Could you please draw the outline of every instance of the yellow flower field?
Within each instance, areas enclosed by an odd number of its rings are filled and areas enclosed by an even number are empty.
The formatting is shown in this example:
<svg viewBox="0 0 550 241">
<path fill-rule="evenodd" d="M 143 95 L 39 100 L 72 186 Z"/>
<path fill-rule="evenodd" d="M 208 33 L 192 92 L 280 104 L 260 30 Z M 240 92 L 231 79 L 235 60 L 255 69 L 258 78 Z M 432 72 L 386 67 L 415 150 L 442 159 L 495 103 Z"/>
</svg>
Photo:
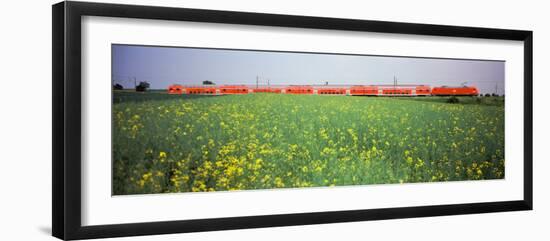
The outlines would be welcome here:
<svg viewBox="0 0 550 241">
<path fill-rule="evenodd" d="M 225 96 L 173 96 L 157 93 L 140 94 L 114 92 L 113 117 L 113 195 L 182 192 L 190 192 L 330 186 L 495 179 L 504 178 L 504 107 L 502 98 L 464 97 L 459 104 L 447 104 L 444 98 L 432 97 L 403 98 L 260 94 Z"/>
</svg>

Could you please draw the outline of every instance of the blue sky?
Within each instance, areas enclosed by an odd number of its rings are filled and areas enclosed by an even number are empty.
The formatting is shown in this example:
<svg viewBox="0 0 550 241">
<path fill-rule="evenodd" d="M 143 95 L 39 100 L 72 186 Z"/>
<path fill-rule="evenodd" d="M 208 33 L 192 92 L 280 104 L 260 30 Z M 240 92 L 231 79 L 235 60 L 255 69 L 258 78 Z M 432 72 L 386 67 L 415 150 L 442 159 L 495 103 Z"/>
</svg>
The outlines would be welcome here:
<svg viewBox="0 0 550 241">
<path fill-rule="evenodd" d="M 207 79 L 217 84 L 243 84 L 252 85 L 256 84 L 256 76 L 260 76 L 263 83 L 269 79 L 272 85 L 308 84 L 319 85 L 324 83 L 353 85 L 392 84 L 395 75 L 399 84 L 424 84 L 434 86 L 448 85 L 455 86 L 465 83 L 479 87 L 481 93 L 494 93 L 496 88 L 499 94 L 503 94 L 505 61 L 465 60 L 374 56 L 364 56 L 258 51 L 233 50 L 121 45 L 112 45 L 112 74 L 113 82 L 122 84 L 126 88 L 133 87 L 133 79 L 140 81 L 148 81 L 153 89 L 164 89 L 171 84 L 196 85 Z"/>
</svg>

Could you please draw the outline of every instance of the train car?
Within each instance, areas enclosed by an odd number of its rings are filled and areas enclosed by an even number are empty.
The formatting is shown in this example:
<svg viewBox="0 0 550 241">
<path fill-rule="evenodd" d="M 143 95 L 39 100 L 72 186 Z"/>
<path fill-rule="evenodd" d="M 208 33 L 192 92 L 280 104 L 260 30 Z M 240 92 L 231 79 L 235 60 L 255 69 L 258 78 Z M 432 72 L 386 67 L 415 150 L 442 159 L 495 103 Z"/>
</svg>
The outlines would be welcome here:
<svg viewBox="0 0 550 241">
<path fill-rule="evenodd" d="M 415 89 L 415 94 L 418 96 L 427 96 L 431 95 L 431 87 L 423 85 L 419 86 L 418 85 Z"/>
<path fill-rule="evenodd" d="M 168 88 L 168 94 L 183 94 L 183 86 L 175 84 L 174 85 L 170 85 Z"/>
<path fill-rule="evenodd" d="M 188 94 L 197 94 L 208 95 L 212 95 L 216 94 L 216 88 L 214 87 L 189 87 L 185 88 L 185 93 Z"/>
<path fill-rule="evenodd" d="M 249 93 L 249 89 L 247 86 L 243 85 L 229 85 L 225 86 L 221 86 L 220 89 L 220 93 L 223 94 L 247 94 Z"/>
<path fill-rule="evenodd" d="M 351 87 L 350 88 L 350 95 L 355 96 L 377 96 L 379 91 L 377 86 L 353 86 Z"/>
<path fill-rule="evenodd" d="M 285 93 L 288 94 L 313 94 L 314 90 L 312 86 L 289 86 L 285 88 Z"/>
<path fill-rule="evenodd" d="M 323 87 L 324 88 L 318 88 L 317 90 L 317 94 L 322 95 L 345 95 L 346 93 L 346 88 L 334 88 L 336 87 L 331 88 L 327 88 Z"/>
<path fill-rule="evenodd" d="M 256 88 L 252 89 L 252 92 L 255 93 L 281 93 L 281 88 L 272 88 L 269 87 L 265 88 Z"/>
<path fill-rule="evenodd" d="M 382 95 L 389 96 L 412 96 L 412 95 L 414 88 L 398 88 L 390 87 L 392 88 L 388 88 L 382 89 Z"/>
<path fill-rule="evenodd" d="M 464 86 L 456 87 L 443 86 L 439 87 L 436 87 L 432 88 L 431 94 L 435 96 L 475 96 L 479 94 L 479 92 L 477 88 L 473 86 Z"/>
</svg>

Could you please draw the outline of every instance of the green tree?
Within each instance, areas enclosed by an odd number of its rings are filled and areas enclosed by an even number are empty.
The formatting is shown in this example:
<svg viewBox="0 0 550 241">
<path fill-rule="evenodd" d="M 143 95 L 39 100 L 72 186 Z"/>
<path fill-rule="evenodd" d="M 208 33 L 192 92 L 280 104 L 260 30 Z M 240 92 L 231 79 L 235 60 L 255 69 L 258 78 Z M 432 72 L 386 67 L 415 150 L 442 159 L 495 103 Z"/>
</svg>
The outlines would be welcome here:
<svg viewBox="0 0 550 241">
<path fill-rule="evenodd" d="M 141 81 L 136 87 L 136 91 L 142 92 L 147 91 L 147 90 L 150 86 L 150 84 L 146 81 Z"/>
<path fill-rule="evenodd" d="M 118 90 L 122 90 L 123 88 L 123 86 L 122 85 L 117 83 L 118 84 L 113 85 L 113 89 Z"/>
</svg>

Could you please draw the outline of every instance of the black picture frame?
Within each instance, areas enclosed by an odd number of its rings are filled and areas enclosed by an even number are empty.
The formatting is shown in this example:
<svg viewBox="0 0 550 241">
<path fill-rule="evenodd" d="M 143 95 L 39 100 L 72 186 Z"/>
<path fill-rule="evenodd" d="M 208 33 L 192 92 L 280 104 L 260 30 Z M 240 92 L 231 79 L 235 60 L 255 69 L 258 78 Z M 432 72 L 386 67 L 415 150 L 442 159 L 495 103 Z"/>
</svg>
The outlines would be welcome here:
<svg viewBox="0 0 550 241">
<path fill-rule="evenodd" d="M 61 2 L 52 6 L 53 38 L 52 42 L 53 116 L 52 197 L 52 235 L 61 239 L 80 239 L 159 234 L 268 227 L 389 219 L 526 210 L 533 210 L 532 175 L 532 121 L 533 31 L 451 26 L 345 19 L 207 10 L 82 2 Z M 524 162 L 523 199 L 509 201 L 392 208 L 272 215 L 155 222 L 141 222 L 137 219 L 135 223 L 92 226 L 82 226 L 81 221 L 81 87 L 81 20 L 82 16 L 95 16 L 183 21 L 305 28 L 404 34 L 524 41 Z"/>
</svg>

